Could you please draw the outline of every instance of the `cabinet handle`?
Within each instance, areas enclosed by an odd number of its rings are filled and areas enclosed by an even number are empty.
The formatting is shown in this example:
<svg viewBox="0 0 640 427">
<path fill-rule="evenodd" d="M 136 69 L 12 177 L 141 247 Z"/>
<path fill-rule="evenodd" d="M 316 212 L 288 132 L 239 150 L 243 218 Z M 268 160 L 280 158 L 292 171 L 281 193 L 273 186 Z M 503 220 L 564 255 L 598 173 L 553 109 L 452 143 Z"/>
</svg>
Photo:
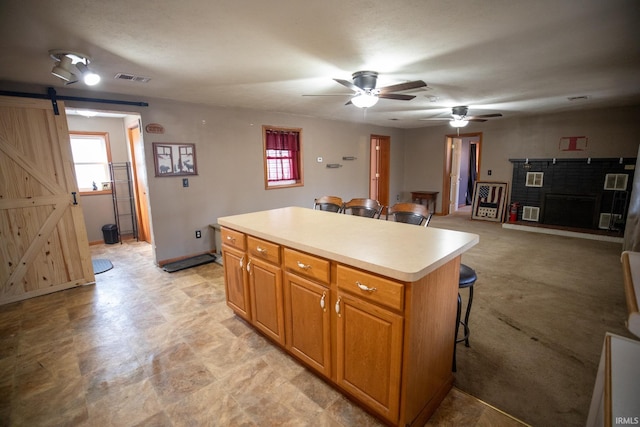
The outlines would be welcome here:
<svg viewBox="0 0 640 427">
<path fill-rule="evenodd" d="M 244 256 L 242 256 L 242 258 L 240 260 L 239 265 L 241 269 L 244 268 Z"/>
<path fill-rule="evenodd" d="M 249 259 L 249 260 L 246 267 L 247 273 L 248 271 L 250 275 L 251 273 L 251 259 Z"/>
<path fill-rule="evenodd" d="M 227 240 L 233 243 L 235 243 L 236 239 L 235 238 L 231 236 L 227 236 L 227 238 L 226 236 Z"/>
<path fill-rule="evenodd" d="M 377 290 L 377 288 L 375 287 L 371 287 L 371 288 L 365 285 L 358 281 L 356 281 L 356 284 L 359 288 L 360 289 L 367 292 L 373 292 Z"/>
<path fill-rule="evenodd" d="M 335 310 L 339 318 L 340 316 L 341 318 L 341 311 L 340 307 L 341 297 L 338 297 L 338 301 L 337 299 L 335 306 Z"/>
<path fill-rule="evenodd" d="M 297 265 L 300 269 L 307 270 L 311 268 L 311 265 L 305 264 L 299 261 L 297 261 Z"/>
<path fill-rule="evenodd" d="M 323 291 L 322 297 L 321 297 L 320 301 L 320 305 L 324 312 L 326 312 L 326 306 L 325 301 L 326 295 L 326 291 Z"/>
<path fill-rule="evenodd" d="M 262 248 L 258 246 L 256 249 L 259 253 L 265 255 L 267 253 L 267 249 L 266 248 Z"/>
</svg>

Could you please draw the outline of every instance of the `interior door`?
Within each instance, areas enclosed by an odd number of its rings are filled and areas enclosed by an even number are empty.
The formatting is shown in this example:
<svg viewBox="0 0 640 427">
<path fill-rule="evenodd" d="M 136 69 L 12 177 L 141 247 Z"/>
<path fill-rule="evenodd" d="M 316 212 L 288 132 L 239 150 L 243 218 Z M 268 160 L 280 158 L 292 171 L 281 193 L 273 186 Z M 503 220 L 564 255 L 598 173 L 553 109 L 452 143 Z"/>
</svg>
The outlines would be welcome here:
<svg viewBox="0 0 640 427">
<path fill-rule="evenodd" d="M 462 143 L 462 139 L 458 138 L 452 138 L 451 144 L 452 150 L 451 162 L 450 183 L 449 208 L 449 212 L 456 212 L 458 209 L 458 205 L 460 182 L 460 166 Z"/>
<path fill-rule="evenodd" d="M 369 198 L 377 200 L 385 207 L 389 205 L 390 159 L 390 136 L 382 136 L 372 135 L 370 141 L 370 179 Z"/>
<path fill-rule="evenodd" d="M 138 226 L 138 239 L 151 244 L 151 237 L 148 204 L 146 177 L 146 166 L 144 162 L 144 145 L 139 126 L 128 129 L 134 185 L 137 222 Z"/>
<path fill-rule="evenodd" d="M 65 112 L 63 102 L 58 101 L 59 115 L 54 115 L 51 101 L 9 97 L 0 97 L 0 236 L 0 260 L 0 304 L 17 301 L 89 283 L 95 281 L 82 209 L 75 176 Z"/>
</svg>

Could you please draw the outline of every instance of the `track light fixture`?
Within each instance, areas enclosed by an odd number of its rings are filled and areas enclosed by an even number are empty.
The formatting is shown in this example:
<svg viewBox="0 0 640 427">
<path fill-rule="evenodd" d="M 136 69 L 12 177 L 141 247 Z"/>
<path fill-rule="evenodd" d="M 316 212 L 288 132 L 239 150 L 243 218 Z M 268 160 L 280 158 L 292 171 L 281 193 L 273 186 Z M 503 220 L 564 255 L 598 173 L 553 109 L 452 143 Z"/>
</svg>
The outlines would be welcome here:
<svg viewBox="0 0 640 427">
<path fill-rule="evenodd" d="M 89 69 L 88 66 L 91 60 L 89 56 L 81 53 L 63 50 L 50 50 L 49 53 L 52 59 L 57 61 L 51 71 L 53 75 L 65 81 L 66 85 L 74 83 L 78 81 L 78 75 L 82 77 L 84 83 L 90 86 L 96 85 L 100 80 L 100 76 Z"/>
</svg>

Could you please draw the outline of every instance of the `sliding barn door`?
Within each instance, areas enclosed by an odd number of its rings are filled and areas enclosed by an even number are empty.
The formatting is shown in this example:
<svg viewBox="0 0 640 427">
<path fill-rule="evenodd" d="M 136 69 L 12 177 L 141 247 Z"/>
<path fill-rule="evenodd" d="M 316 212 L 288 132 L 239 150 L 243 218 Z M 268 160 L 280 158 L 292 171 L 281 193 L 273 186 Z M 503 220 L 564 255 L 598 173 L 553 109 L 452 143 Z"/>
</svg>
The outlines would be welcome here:
<svg viewBox="0 0 640 427">
<path fill-rule="evenodd" d="M 62 102 L 58 102 L 60 115 L 54 115 L 51 101 L 8 97 L 0 97 L 0 305 L 61 290 L 95 281 L 83 216 L 77 190 L 64 106 Z"/>
</svg>

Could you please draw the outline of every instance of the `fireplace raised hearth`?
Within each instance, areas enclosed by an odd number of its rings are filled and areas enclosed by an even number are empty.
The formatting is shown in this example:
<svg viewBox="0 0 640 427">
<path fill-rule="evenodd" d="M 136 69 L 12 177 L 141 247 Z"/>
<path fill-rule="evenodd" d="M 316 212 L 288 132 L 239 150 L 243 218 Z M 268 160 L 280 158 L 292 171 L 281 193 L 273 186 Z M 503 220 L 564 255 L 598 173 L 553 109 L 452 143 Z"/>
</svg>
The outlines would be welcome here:
<svg viewBox="0 0 640 427">
<path fill-rule="evenodd" d="M 599 195 L 587 194 L 576 194 L 546 193 L 544 197 L 542 213 L 541 223 L 549 225 L 567 226 L 593 229 L 598 228 L 598 223 L 600 200 Z"/>
</svg>

